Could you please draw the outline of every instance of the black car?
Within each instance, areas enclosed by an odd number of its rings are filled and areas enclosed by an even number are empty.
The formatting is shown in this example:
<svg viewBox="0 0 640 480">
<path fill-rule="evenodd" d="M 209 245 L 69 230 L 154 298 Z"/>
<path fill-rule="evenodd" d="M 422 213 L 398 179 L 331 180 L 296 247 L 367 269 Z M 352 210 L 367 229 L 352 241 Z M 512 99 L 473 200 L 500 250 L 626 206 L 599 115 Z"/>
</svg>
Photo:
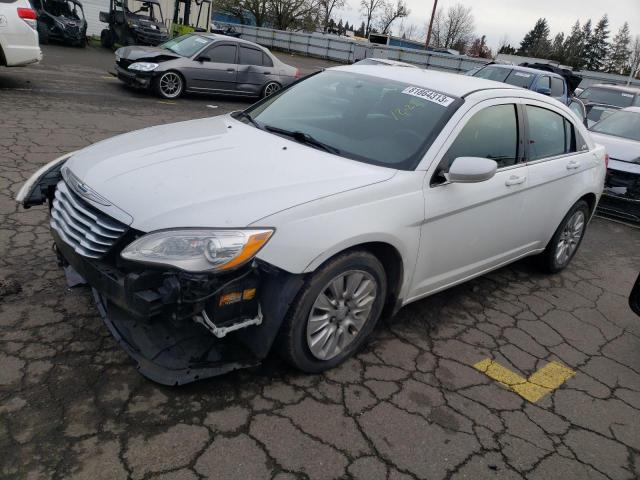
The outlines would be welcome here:
<svg viewBox="0 0 640 480">
<path fill-rule="evenodd" d="M 32 0 L 32 4 L 37 13 L 37 27 L 40 43 L 45 44 L 52 40 L 68 44 L 85 47 L 86 43 L 87 22 L 86 22 L 82 5 L 78 0 Z"/>
</svg>

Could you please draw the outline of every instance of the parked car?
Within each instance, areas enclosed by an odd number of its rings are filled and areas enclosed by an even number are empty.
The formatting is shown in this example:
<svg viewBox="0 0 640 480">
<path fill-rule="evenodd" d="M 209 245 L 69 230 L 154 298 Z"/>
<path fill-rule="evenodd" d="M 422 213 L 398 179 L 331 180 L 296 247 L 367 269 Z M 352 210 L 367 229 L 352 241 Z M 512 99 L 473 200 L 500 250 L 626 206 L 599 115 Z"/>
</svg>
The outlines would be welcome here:
<svg viewBox="0 0 640 480">
<path fill-rule="evenodd" d="M 163 98 L 175 99 L 185 92 L 227 94 L 255 97 L 266 97 L 295 81 L 299 76 L 299 70 L 282 62 L 267 49 L 252 42 L 221 35 L 204 33 L 192 33 L 173 39 L 157 47 L 144 47 L 136 46 L 120 48 L 115 52 L 117 77 L 130 86 L 145 88 L 150 88 Z"/>
<path fill-rule="evenodd" d="M 547 272 L 564 270 L 576 253 L 602 190 L 606 170 L 604 148 L 593 143 L 585 127 L 566 106 L 535 93 L 476 78 L 399 67 L 341 66 L 315 74 L 244 110 L 231 114 L 154 127 L 112 138 L 59 158 L 35 173 L 21 189 L 16 199 L 25 207 L 51 202 L 51 231 L 58 255 L 71 283 L 89 282 L 109 330 L 137 363 L 141 374 L 164 384 L 180 384 L 258 363 L 274 346 L 291 364 L 306 372 L 319 372 L 338 365 L 362 347 L 383 312 L 391 314 L 407 304 L 532 254 Z"/>
<path fill-rule="evenodd" d="M 471 76 L 505 83 L 537 92 L 552 97 L 566 105 L 570 102 L 570 92 L 566 82 L 563 76 L 559 74 L 527 67 L 492 63 L 479 69 L 475 69 L 467 73 Z"/>
<path fill-rule="evenodd" d="M 22 66 L 38 62 L 42 59 L 42 53 L 39 46 L 37 28 L 37 15 L 28 0 L 2 0 L 0 4 L 0 65 L 9 67 Z"/>
<path fill-rule="evenodd" d="M 87 26 L 82 5 L 78 0 L 32 0 L 32 3 L 37 13 L 38 20 L 38 30 L 39 40 L 41 44 L 46 44 L 51 40 L 82 47 L 86 46 L 86 36 Z"/>
<path fill-rule="evenodd" d="M 640 273 L 636 280 L 636 281 L 629 298 L 629 304 L 632 310 L 636 315 L 640 316 Z"/>
<path fill-rule="evenodd" d="M 408 63 L 400 61 L 388 59 L 371 57 L 359 61 L 354 64 L 359 65 L 373 65 L 392 66 L 396 66 L 414 68 L 420 68 L 415 65 Z"/>
<path fill-rule="evenodd" d="M 106 48 L 111 48 L 116 44 L 127 46 L 133 45 L 155 46 L 169 40 L 169 33 L 164 23 L 164 18 L 159 0 L 109 0 L 109 11 L 100 12 L 99 17 L 101 22 L 108 24 L 108 28 L 101 30 L 101 45 Z"/>
<path fill-rule="evenodd" d="M 606 84 L 596 84 L 585 88 L 577 97 L 584 103 L 587 111 L 587 117 L 589 126 L 593 125 L 615 110 L 632 106 L 640 106 L 640 88 Z"/>
<path fill-rule="evenodd" d="M 599 210 L 605 214 L 629 221 L 640 223 L 640 107 L 629 107 L 616 111 L 591 127 L 591 134 L 595 142 L 604 146 L 609 156 L 608 169 L 603 196 L 599 205 Z"/>
</svg>

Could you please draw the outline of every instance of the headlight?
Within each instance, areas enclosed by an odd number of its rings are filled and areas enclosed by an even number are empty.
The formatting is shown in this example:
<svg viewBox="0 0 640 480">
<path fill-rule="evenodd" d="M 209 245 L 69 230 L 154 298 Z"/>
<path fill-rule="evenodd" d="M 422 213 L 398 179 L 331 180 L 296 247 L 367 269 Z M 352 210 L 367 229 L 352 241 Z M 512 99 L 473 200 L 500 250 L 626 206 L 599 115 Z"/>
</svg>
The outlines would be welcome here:
<svg viewBox="0 0 640 480">
<path fill-rule="evenodd" d="M 151 264 L 170 266 L 190 272 L 225 271 L 238 267 L 250 261 L 267 242 L 273 233 L 274 229 L 217 230 L 185 229 L 183 230 L 167 230 L 150 233 L 134 241 L 122 250 L 121 257 L 127 260 Z"/>
<path fill-rule="evenodd" d="M 146 72 L 152 71 L 156 69 L 159 65 L 157 63 L 141 62 L 137 62 L 132 64 L 127 68 L 130 70 L 134 70 Z"/>
</svg>

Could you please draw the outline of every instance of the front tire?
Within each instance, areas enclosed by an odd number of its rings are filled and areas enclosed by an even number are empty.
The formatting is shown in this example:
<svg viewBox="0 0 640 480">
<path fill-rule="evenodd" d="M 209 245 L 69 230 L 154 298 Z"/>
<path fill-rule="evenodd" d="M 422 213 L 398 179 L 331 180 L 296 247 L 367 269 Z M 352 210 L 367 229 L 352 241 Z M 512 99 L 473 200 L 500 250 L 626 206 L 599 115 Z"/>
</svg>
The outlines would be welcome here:
<svg viewBox="0 0 640 480">
<path fill-rule="evenodd" d="M 112 49 L 114 42 L 113 36 L 110 30 L 108 29 L 103 29 L 101 33 L 101 38 L 100 36 L 101 44 L 104 48 Z"/>
<path fill-rule="evenodd" d="M 379 320 L 385 301 L 387 289 L 387 280 L 384 268 L 376 257 L 365 251 L 352 251 L 340 255 L 332 259 L 314 273 L 305 284 L 290 308 L 281 328 L 279 336 L 279 348 L 281 356 L 296 368 L 309 373 L 318 373 L 332 368 L 340 364 L 357 352 L 365 342 Z"/>
<path fill-rule="evenodd" d="M 588 204 L 584 200 L 580 200 L 573 206 L 565 216 L 544 251 L 538 258 L 540 266 L 546 273 L 556 273 L 567 267 L 580 246 L 586 230 L 587 223 L 590 213 L 590 209 Z"/>
<path fill-rule="evenodd" d="M 184 87 L 184 80 L 180 74 L 174 71 L 167 71 L 157 76 L 153 81 L 155 92 L 161 97 L 167 99 L 176 99 L 183 93 Z"/>
</svg>

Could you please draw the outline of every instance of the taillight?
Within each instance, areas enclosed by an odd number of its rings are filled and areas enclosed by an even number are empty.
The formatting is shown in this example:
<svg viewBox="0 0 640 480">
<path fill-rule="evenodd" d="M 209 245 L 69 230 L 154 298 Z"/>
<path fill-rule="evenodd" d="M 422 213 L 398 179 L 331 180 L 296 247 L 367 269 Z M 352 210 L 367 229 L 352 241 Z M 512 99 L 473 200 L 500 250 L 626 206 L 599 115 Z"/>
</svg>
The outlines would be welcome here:
<svg viewBox="0 0 640 480">
<path fill-rule="evenodd" d="M 37 16 L 35 10 L 34 10 L 30 8 L 17 8 L 17 12 L 19 17 L 24 20 L 37 20 Z"/>
<path fill-rule="evenodd" d="M 299 68 L 298 70 L 297 68 L 294 76 L 295 79 L 299 79 L 301 76 Z"/>
<path fill-rule="evenodd" d="M 604 158 L 605 162 L 605 166 L 608 168 L 609 161 L 609 157 L 608 153 L 605 153 Z"/>
<path fill-rule="evenodd" d="M 29 25 L 32 29 L 37 30 L 37 15 L 34 9 L 28 8 L 17 8 L 17 13 L 19 17 Z"/>
</svg>

